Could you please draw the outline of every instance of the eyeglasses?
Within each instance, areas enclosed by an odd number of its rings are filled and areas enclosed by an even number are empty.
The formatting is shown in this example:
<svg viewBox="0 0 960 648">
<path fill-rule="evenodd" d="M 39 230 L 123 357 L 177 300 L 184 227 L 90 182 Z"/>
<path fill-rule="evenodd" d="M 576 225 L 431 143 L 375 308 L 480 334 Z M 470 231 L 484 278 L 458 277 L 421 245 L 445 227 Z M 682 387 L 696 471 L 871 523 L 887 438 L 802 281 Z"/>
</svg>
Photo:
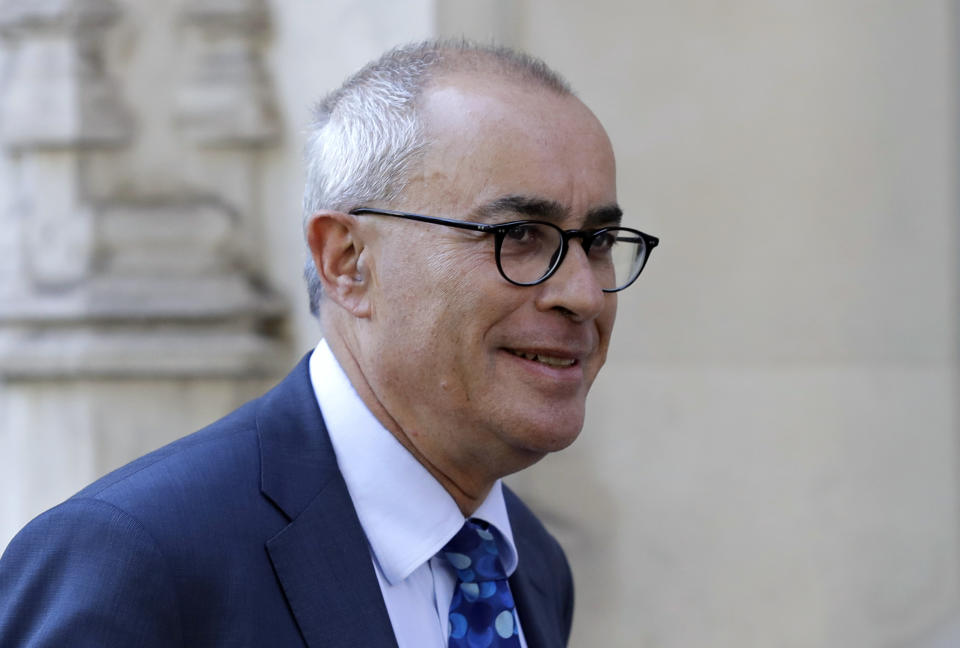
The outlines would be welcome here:
<svg viewBox="0 0 960 648">
<path fill-rule="evenodd" d="M 368 214 L 389 216 L 492 234 L 495 238 L 495 256 L 498 270 L 506 281 L 519 286 L 533 286 L 546 281 L 558 270 L 568 251 L 570 239 L 577 237 L 604 292 L 612 293 L 622 290 L 634 282 L 642 270 L 652 250 L 659 242 L 658 238 L 630 228 L 615 227 L 581 230 L 577 229 L 565 230 L 551 223 L 533 220 L 521 220 L 498 224 L 486 224 L 426 216 L 407 212 L 362 207 L 351 210 L 349 214 L 358 215 Z"/>
</svg>

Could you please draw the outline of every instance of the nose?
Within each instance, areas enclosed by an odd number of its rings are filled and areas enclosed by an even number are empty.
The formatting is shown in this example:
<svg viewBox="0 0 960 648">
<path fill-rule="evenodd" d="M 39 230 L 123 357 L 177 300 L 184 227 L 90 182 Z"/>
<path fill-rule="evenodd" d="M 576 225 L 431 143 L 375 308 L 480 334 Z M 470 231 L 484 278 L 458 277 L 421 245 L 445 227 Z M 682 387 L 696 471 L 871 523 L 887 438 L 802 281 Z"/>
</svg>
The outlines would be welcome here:
<svg viewBox="0 0 960 648">
<path fill-rule="evenodd" d="M 572 240 L 560 266 L 552 276 L 542 284 L 537 300 L 537 306 L 542 310 L 560 310 L 576 321 L 588 321 L 594 319 L 603 311 L 608 299 L 616 299 L 615 293 L 604 293 L 595 273 L 579 240 Z"/>
</svg>

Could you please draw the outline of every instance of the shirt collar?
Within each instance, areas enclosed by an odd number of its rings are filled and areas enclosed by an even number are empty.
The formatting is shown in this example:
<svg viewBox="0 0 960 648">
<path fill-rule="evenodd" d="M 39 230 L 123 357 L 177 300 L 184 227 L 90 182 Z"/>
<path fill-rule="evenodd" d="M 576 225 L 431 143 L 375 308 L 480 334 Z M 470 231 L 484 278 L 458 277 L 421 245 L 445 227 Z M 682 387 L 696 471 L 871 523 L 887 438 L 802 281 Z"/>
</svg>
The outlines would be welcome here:
<svg viewBox="0 0 960 648">
<path fill-rule="evenodd" d="M 371 413 L 353 387 L 325 340 L 320 340 L 309 361 L 311 382 L 346 485 L 376 561 L 389 583 L 395 585 L 406 578 L 421 565 L 429 560 L 459 531 L 465 520 L 454 500 L 441 485 Z M 503 495 L 501 481 L 497 480 L 487 497 L 472 516 L 494 525 L 502 537 L 501 557 L 507 574 L 512 574 L 517 566 L 517 553 Z"/>
</svg>

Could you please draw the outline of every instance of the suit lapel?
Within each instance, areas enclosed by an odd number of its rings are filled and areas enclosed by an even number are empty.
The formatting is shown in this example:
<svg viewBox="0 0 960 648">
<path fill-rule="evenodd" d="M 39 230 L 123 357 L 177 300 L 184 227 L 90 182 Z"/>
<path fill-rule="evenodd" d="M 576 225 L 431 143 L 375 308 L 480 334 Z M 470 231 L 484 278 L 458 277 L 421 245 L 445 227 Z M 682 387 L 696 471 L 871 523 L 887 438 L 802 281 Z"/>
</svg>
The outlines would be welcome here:
<svg viewBox="0 0 960 648">
<path fill-rule="evenodd" d="M 519 539 L 515 536 L 520 561 L 517 570 L 509 580 L 510 587 L 516 603 L 518 616 L 528 648 L 556 648 L 563 644 L 557 633 L 557 629 L 550 624 L 551 616 L 544 608 L 544 602 L 547 598 L 535 575 L 539 573 L 538 553 L 523 552 Z"/>
<path fill-rule="evenodd" d="M 566 566 L 556 564 L 558 545 L 555 552 L 548 551 L 549 546 L 556 544 L 540 523 L 512 491 L 505 487 L 504 496 L 509 514 L 518 556 L 518 568 L 509 580 L 510 585 L 517 607 L 517 612 L 528 648 L 557 648 L 566 645 L 565 635 L 568 630 L 572 611 L 572 598 L 569 602 L 570 610 L 564 611 L 564 595 L 570 593 L 562 584 L 564 580 L 556 578 L 558 569 Z M 561 552 L 558 559 L 563 560 Z M 572 583 L 566 584 L 572 589 Z"/>
<path fill-rule="evenodd" d="M 340 479 L 329 484 L 290 525 L 266 544 L 276 573 L 308 646 L 320 648 L 341 648 L 395 647 L 396 643 L 372 564 L 366 540 L 349 500 L 344 482 Z"/>
<path fill-rule="evenodd" d="M 261 399 L 257 417 L 261 451 L 261 491 L 290 519 L 290 524 L 265 544 L 278 579 L 306 643 L 313 648 L 396 648 L 396 642 L 372 563 L 367 542 L 340 472 L 311 387 L 307 361 L 305 357 L 284 381 Z"/>
</svg>

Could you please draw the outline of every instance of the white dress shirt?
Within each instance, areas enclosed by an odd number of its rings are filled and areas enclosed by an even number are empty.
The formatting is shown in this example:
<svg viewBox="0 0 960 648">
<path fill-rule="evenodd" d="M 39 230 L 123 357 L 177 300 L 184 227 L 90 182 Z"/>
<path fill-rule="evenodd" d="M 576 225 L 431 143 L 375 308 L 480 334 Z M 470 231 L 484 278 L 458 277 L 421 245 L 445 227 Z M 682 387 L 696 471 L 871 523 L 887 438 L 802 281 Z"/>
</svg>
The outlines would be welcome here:
<svg viewBox="0 0 960 648">
<path fill-rule="evenodd" d="M 448 615 L 456 580 L 453 568 L 435 555 L 461 529 L 465 519 L 452 497 L 373 415 L 359 397 L 325 340 L 321 340 L 308 362 L 312 385 L 346 485 L 371 549 L 372 560 L 399 648 L 446 648 L 449 624 Z M 500 551 L 507 574 L 511 575 L 517 567 L 517 554 L 499 479 L 473 516 L 494 525 L 502 536 Z M 526 644 L 520 627 L 520 644 L 526 648 Z"/>
</svg>

